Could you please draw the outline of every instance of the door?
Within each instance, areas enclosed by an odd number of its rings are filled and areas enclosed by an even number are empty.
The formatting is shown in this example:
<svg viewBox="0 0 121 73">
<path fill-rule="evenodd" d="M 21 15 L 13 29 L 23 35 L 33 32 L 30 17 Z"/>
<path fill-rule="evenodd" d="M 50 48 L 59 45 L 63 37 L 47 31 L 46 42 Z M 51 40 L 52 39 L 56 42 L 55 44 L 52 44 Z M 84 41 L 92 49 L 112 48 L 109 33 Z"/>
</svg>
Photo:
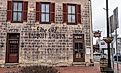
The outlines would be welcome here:
<svg viewBox="0 0 121 73">
<path fill-rule="evenodd" d="M 85 54 L 84 43 L 84 39 L 83 35 L 73 35 L 77 37 L 75 38 L 74 36 L 73 49 L 73 61 L 76 62 L 85 62 Z"/>
<path fill-rule="evenodd" d="M 6 63 L 18 63 L 19 59 L 19 42 L 20 34 L 18 33 L 8 33 L 7 36 L 7 43 L 6 56 Z"/>
</svg>

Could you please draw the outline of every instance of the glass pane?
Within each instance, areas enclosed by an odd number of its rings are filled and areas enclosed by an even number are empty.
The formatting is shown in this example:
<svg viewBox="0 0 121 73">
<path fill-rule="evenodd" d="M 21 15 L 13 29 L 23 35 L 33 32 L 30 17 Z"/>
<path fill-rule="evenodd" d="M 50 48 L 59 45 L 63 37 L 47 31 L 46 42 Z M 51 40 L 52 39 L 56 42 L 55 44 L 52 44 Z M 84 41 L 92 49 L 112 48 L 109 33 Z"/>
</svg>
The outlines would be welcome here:
<svg viewBox="0 0 121 73">
<path fill-rule="evenodd" d="M 46 12 L 46 8 L 45 4 L 41 4 L 41 12 Z"/>
<path fill-rule="evenodd" d="M 71 15 L 68 15 L 68 22 L 71 22 Z"/>
<path fill-rule="evenodd" d="M 17 21 L 17 13 L 15 12 L 13 12 L 13 21 Z"/>
<path fill-rule="evenodd" d="M 68 13 L 71 13 L 71 6 L 68 6 Z"/>
<path fill-rule="evenodd" d="M 72 14 L 75 14 L 75 6 L 71 6 L 71 10 Z"/>
<path fill-rule="evenodd" d="M 42 14 L 41 17 L 41 22 L 45 22 L 45 14 Z"/>
<path fill-rule="evenodd" d="M 79 53 L 76 53 L 76 58 L 79 58 Z"/>
<path fill-rule="evenodd" d="M 79 43 L 79 49 L 83 49 L 82 43 Z"/>
<path fill-rule="evenodd" d="M 22 11 L 22 3 L 18 3 L 18 11 Z"/>
<path fill-rule="evenodd" d="M 49 22 L 49 14 L 46 14 L 46 22 Z"/>
<path fill-rule="evenodd" d="M 22 16 L 20 12 L 18 14 L 18 21 L 21 21 L 21 16 Z"/>
<path fill-rule="evenodd" d="M 78 49 L 78 43 L 75 43 L 75 49 Z"/>
<path fill-rule="evenodd" d="M 13 4 L 13 11 L 17 11 L 17 3 L 15 1 Z"/>
<path fill-rule="evenodd" d="M 71 15 L 72 24 L 73 23 L 75 23 L 75 15 Z"/>
<path fill-rule="evenodd" d="M 46 4 L 46 12 L 49 13 L 49 4 Z"/>
</svg>

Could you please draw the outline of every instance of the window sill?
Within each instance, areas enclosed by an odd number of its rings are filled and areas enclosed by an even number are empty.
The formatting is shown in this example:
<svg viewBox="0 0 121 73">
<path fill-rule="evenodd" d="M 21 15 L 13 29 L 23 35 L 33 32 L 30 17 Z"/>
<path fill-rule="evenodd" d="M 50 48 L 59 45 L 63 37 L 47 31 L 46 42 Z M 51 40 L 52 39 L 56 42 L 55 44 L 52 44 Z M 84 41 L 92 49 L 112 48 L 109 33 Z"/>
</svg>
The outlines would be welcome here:
<svg viewBox="0 0 121 73">
<path fill-rule="evenodd" d="M 23 21 L 11 21 L 11 23 L 23 23 Z"/>
<path fill-rule="evenodd" d="M 67 23 L 67 25 L 77 25 L 77 23 Z"/>
<path fill-rule="evenodd" d="M 40 22 L 40 24 L 51 24 L 51 22 Z"/>
</svg>

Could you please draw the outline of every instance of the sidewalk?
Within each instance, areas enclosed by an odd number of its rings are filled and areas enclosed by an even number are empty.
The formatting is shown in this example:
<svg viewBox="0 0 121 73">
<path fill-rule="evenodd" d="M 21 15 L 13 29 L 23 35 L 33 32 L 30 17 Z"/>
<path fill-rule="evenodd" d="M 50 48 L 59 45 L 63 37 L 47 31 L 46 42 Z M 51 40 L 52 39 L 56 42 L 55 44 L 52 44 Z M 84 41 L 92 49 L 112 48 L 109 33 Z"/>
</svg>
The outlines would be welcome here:
<svg viewBox="0 0 121 73">
<path fill-rule="evenodd" d="M 57 68 L 60 72 L 61 73 L 100 73 L 100 67 L 99 63 L 95 63 L 95 66 L 86 67 L 84 66 L 76 66 L 62 67 L 57 67 Z M 0 73 L 4 73 L 13 71 L 17 71 L 19 69 L 17 68 L 0 68 Z M 120 69 L 119 73 L 121 73 L 121 64 L 119 64 L 119 71 Z M 116 70 L 116 63 L 115 66 L 115 73 L 117 73 Z"/>
<path fill-rule="evenodd" d="M 98 64 L 94 65 L 96 66 L 85 67 L 73 66 L 71 67 L 59 68 L 60 73 L 100 73 L 100 70 Z"/>
<path fill-rule="evenodd" d="M 119 68 L 119 71 L 117 72 L 117 63 L 115 62 L 114 68 L 114 72 L 116 73 L 121 73 L 121 63 L 118 64 Z"/>
<path fill-rule="evenodd" d="M 19 69 L 15 68 L 0 68 L 0 73 L 2 73 L 13 72 L 14 71 L 15 72 Z"/>
</svg>

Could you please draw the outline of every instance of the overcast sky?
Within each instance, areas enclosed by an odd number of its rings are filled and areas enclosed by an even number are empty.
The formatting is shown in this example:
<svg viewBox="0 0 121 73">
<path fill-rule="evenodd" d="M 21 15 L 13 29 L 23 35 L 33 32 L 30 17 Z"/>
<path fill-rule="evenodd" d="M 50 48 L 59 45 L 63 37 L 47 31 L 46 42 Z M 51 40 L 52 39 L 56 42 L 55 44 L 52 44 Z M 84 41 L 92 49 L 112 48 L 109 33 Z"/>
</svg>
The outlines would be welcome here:
<svg viewBox="0 0 121 73">
<path fill-rule="evenodd" d="M 93 24 L 93 31 L 99 30 L 102 31 L 102 37 L 106 37 L 107 30 L 105 29 L 107 28 L 106 23 L 106 10 L 102 9 L 105 8 L 106 8 L 106 0 L 92 0 L 92 14 L 93 18 L 92 16 Z M 109 6 L 108 4 L 109 8 L 109 15 L 110 17 L 113 13 L 113 11 L 117 6 L 118 8 L 118 14 L 119 22 L 119 26 L 118 30 L 117 30 L 120 37 L 121 37 L 121 0 L 108 0 L 109 2 Z"/>
</svg>

